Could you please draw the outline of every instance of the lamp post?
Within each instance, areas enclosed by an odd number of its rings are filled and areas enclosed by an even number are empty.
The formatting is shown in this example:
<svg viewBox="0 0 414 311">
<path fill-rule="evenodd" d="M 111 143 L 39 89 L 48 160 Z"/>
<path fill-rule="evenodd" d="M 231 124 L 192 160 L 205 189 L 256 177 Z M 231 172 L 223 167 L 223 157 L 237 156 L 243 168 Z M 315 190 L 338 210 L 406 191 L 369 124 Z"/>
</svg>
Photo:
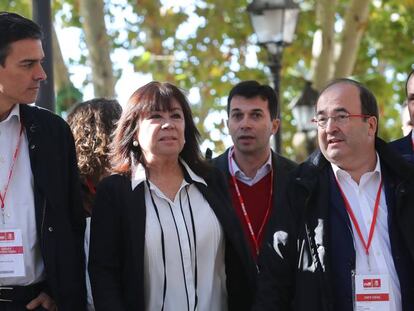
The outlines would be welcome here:
<svg viewBox="0 0 414 311">
<path fill-rule="evenodd" d="M 297 123 L 297 127 L 299 132 L 303 132 L 305 135 L 306 151 L 308 156 L 311 152 L 312 153 L 315 147 L 312 141 L 315 135 L 314 134 L 312 138 L 311 135 L 316 133 L 316 127 L 311 120 L 315 113 L 315 103 L 318 97 L 318 92 L 312 88 L 311 82 L 306 81 L 305 86 L 301 95 L 297 100 L 293 102 L 292 109 L 291 107 L 293 116 Z"/>
<path fill-rule="evenodd" d="M 299 6 L 291 0 L 253 0 L 251 4 L 246 8 L 250 15 L 252 26 L 257 36 L 258 44 L 266 48 L 269 56 L 268 65 L 272 74 L 274 88 L 279 99 L 279 110 L 278 115 L 280 119 L 281 106 L 280 85 L 280 73 L 283 48 L 291 43 L 293 39 L 298 18 L 299 10 Z M 280 126 L 275 138 L 275 148 L 277 152 L 281 153 L 281 134 L 282 130 Z"/>
<path fill-rule="evenodd" d="M 44 35 L 43 44 L 43 49 L 45 54 L 45 58 L 43 63 L 43 67 L 47 75 L 47 80 L 41 84 L 40 90 L 38 98 L 36 102 L 38 106 L 49 109 L 54 112 L 55 110 L 55 99 L 54 86 L 53 71 L 52 38 L 51 4 L 49 0 L 32 0 L 33 16 L 34 22 L 37 22 L 42 29 Z"/>
</svg>

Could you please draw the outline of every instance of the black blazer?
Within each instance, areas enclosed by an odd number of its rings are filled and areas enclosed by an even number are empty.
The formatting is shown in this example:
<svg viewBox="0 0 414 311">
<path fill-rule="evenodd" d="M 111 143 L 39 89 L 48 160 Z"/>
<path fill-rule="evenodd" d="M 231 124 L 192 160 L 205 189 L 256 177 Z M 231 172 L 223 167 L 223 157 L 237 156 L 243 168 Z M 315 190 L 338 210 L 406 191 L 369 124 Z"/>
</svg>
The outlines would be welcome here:
<svg viewBox="0 0 414 311">
<path fill-rule="evenodd" d="M 329 311 L 352 310 L 352 286 L 351 271 L 355 266 L 355 253 L 351 225 L 329 163 L 320 151 L 316 151 L 290 175 L 284 201 L 284 209 L 273 229 L 275 240 L 270 241 L 262 250 L 263 265 L 259 278 L 256 300 L 252 310 L 257 311 L 286 310 L 293 311 Z M 388 211 L 388 226 L 392 255 L 400 282 L 403 310 L 414 310 L 413 294 L 414 290 L 414 205 L 414 172 L 400 157 L 381 140 L 377 138 L 376 147 L 381 163 L 381 170 L 384 180 L 384 188 Z"/>
<path fill-rule="evenodd" d="M 85 221 L 80 192 L 80 187 L 74 142 L 69 126 L 59 117 L 48 111 L 34 106 L 20 105 L 20 115 L 28 138 L 30 162 L 34 180 L 35 217 L 40 248 L 45 267 L 47 288 L 43 289 L 56 301 L 59 311 L 81 311 L 86 309 L 85 263 L 83 245 L 84 241 Z"/>
<path fill-rule="evenodd" d="M 290 160 L 281 156 L 275 152 L 271 151 L 272 155 L 272 166 L 274 170 L 273 179 L 273 206 L 269 220 L 265 228 L 271 227 L 271 223 L 274 221 L 278 214 L 278 210 L 282 207 L 281 197 L 285 194 L 286 190 L 286 186 L 288 178 L 289 173 L 297 167 L 297 163 Z M 224 173 L 227 183 L 230 179 L 230 173 L 228 163 L 228 158 L 229 148 L 224 153 L 217 157 L 212 160 L 213 165 L 217 167 L 220 171 Z M 266 230 L 266 235 L 263 240 L 264 241 L 269 238 L 269 233 L 267 228 Z M 228 183 L 226 188 L 229 189 Z"/>
<path fill-rule="evenodd" d="M 414 152 L 412 142 L 412 132 L 411 132 L 406 136 L 404 137 L 389 143 L 389 145 L 405 158 L 407 160 L 412 163 L 414 163 Z"/>
<path fill-rule="evenodd" d="M 132 190 L 130 178 L 119 175 L 113 175 L 104 179 L 98 187 L 91 222 L 91 233 L 89 267 L 94 302 L 97 311 L 105 310 L 112 311 L 137 311 L 144 310 L 144 264 L 143 260 L 145 237 L 146 208 L 145 203 L 144 183 L 139 184 L 136 188 Z M 186 180 L 195 184 L 198 189 L 206 199 L 215 213 L 221 225 L 225 235 L 225 254 L 226 276 L 229 310 L 250 310 L 253 297 L 253 285 L 255 281 L 255 266 L 244 241 L 243 233 L 236 216 L 230 205 L 230 200 L 224 186 L 224 180 L 218 171 L 212 169 L 210 175 L 204 178 L 208 186 L 193 181 L 186 175 Z"/>
</svg>

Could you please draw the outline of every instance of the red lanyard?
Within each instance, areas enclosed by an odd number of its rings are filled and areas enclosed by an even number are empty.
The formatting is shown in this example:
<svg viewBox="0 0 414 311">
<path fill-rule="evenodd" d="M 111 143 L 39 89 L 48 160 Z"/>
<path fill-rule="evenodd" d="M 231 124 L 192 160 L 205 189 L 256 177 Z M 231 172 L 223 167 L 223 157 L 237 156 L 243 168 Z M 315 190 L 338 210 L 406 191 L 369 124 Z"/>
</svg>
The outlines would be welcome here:
<svg viewBox="0 0 414 311">
<path fill-rule="evenodd" d="M 90 194 L 95 195 L 96 193 L 96 188 L 92 180 L 88 177 L 87 179 L 86 177 L 86 186 L 87 186 L 90 193 Z"/>
<path fill-rule="evenodd" d="M 8 178 L 4 189 L 4 193 L 2 195 L 0 192 L 1 209 L 3 221 L 3 225 L 5 222 L 4 215 L 5 203 L 7 192 L 11 181 L 14 168 L 15 164 L 17 161 L 18 156 L 20 148 L 20 146 L 23 130 L 23 125 L 21 124 L 19 136 L 15 151 L 13 155 L 12 162 L 9 172 Z"/>
<path fill-rule="evenodd" d="M 229 159 L 230 163 L 229 164 L 231 176 L 242 211 L 243 212 L 244 220 L 249 230 L 250 236 L 254 244 L 256 250 L 256 254 L 259 255 L 260 246 L 258 241 L 259 241 L 265 225 L 269 217 L 271 207 L 273 190 L 273 169 L 271 169 L 271 181 L 270 194 L 268 202 L 268 207 L 266 211 L 265 217 L 263 219 L 261 226 L 260 226 L 258 234 L 256 235 L 253 229 L 249 215 L 248 215 L 246 207 L 242 196 L 238 186 L 237 180 L 234 173 L 233 166 L 233 157 L 234 149 L 231 149 L 229 153 Z"/>
<path fill-rule="evenodd" d="M 363 236 L 359 225 L 354 213 L 353 212 L 349 203 L 339 183 L 337 178 L 335 178 L 342 196 L 345 203 L 345 206 L 353 224 L 361 241 L 363 245 L 367 255 L 369 255 L 369 250 L 373 237 L 378 213 L 381 194 L 382 184 L 382 175 L 381 177 L 380 184 L 377 193 L 374 207 L 373 216 L 370 228 L 368 237 L 368 241 L 366 242 Z"/>
</svg>

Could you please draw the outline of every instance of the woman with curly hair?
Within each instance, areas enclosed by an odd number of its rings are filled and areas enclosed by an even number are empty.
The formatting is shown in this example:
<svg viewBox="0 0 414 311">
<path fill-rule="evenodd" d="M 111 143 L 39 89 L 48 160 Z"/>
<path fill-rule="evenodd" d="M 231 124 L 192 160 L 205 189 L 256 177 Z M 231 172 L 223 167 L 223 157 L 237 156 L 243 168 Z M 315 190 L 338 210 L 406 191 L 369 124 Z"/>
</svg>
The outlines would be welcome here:
<svg viewBox="0 0 414 311">
<path fill-rule="evenodd" d="M 92 202 L 96 191 L 96 185 L 101 179 L 109 174 L 110 169 L 109 156 L 109 145 L 111 141 L 111 135 L 122 112 L 122 108 L 116 100 L 110 100 L 102 98 L 98 98 L 77 104 L 68 115 L 67 121 L 73 133 L 78 160 L 78 166 L 82 184 L 84 208 L 87 216 L 91 215 Z"/>
<path fill-rule="evenodd" d="M 109 155 L 109 148 L 112 133 L 123 109 L 116 100 L 110 100 L 102 98 L 98 98 L 77 104 L 68 115 L 67 121 L 73 133 L 78 160 L 78 164 L 82 186 L 82 195 L 85 214 L 87 218 L 85 236 L 85 246 L 86 257 L 88 256 L 89 248 L 89 238 L 90 218 L 92 210 L 92 205 L 96 191 L 96 186 L 101 179 L 109 174 L 110 170 Z M 91 311 L 95 310 L 93 303 L 90 287 L 89 275 L 86 273 L 87 281 L 87 309 Z"/>
</svg>

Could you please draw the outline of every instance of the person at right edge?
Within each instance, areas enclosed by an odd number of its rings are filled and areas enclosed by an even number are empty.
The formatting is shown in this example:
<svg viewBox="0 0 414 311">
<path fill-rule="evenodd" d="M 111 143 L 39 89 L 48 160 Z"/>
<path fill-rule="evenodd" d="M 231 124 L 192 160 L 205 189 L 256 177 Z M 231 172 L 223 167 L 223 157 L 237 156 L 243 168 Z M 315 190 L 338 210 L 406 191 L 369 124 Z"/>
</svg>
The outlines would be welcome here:
<svg viewBox="0 0 414 311">
<path fill-rule="evenodd" d="M 408 164 L 382 140 L 377 137 L 378 121 L 378 109 L 375 97 L 365 86 L 351 79 L 340 79 L 332 82 L 322 90 L 316 103 L 315 118 L 320 149 L 294 171 L 288 182 L 286 194 L 283 198 L 283 208 L 272 229 L 273 239 L 262 248 L 262 268 L 259 275 L 258 290 L 253 310 L 338 311 L 363 310 L 378 310 L 406 311 L 414 309 L 414 173 Z"/>
<path fill-rule="evenodd" d="M 225 174 L 229 191 L 231 195 L 234 208 L 241 223 L 253 257 L 257 259 L 262 242 L 265 238 L 266 229 L 272 213 L 277 214 L 280 207 L 280 198 L 285 191 L 285 186 L 288 174 L 298 165 L 271 150 L 270 139 L 278 130 L 280 120 L 277 118 L 278 102 L 276 93 L 270 86 L 261 84 L 253 80 L 241 82 L 232 88 L 228 97 L 227 109 L 228 117 L 227 125 L 234 144 L 221 155 L 212 160 L 213 164 Z"/>
<path fill-rule="evenodd" d="M 408 161 L 414 164 L 414 131 L 412 130 L 405 136 L 401 138 L 390 143 L 390 146 L 398 152 Z M 414 120 L 414 69 L 409 74 L 406 83 L 407 106 L 402 109 L 408 109 L 409 116 L 410 122 L 411 127 L 412 127 Z"/>
</svg>

